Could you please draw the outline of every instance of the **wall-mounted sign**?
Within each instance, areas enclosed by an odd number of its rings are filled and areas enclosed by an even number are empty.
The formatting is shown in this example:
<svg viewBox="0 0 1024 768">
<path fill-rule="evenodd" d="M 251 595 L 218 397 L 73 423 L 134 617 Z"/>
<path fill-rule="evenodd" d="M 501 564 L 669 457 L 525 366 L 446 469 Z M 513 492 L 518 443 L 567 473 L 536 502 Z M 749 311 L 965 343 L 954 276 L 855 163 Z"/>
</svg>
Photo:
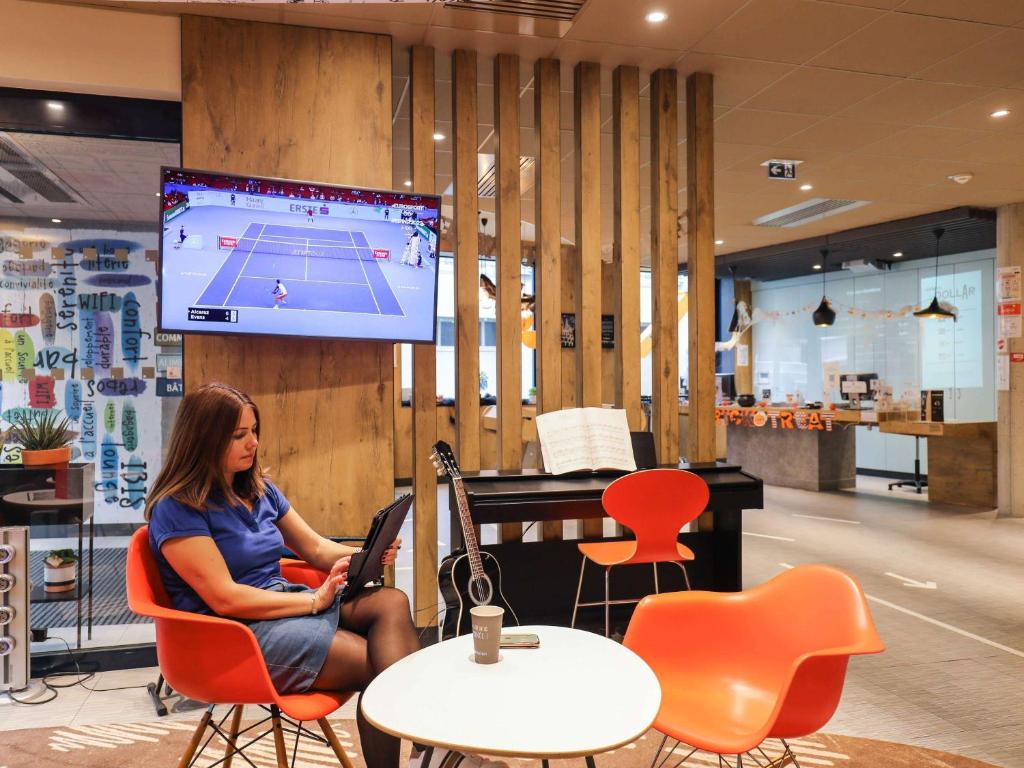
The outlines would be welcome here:
<svg viewBox="0 0 1024 768">
<path fill-rule="evenodd" d="M 614 348 L 615 344 L 614 339 L 614 315 L 608 315 L 602 314 L 601 319 L 601 345 L 603 349 L 609 349 Z"/>
<path fill-rule="evenodd" d="M 996 354 L 996 385 L 997 391 L 1009 391 L 1010 387 L 1009 354 Z"/>
<path fill-rule="evenodd" d="M 1006 302 L 1002 301 L 997 304 L 997 312 L 999 323 L 998 333 L 1001 338 L 1017 338 L 1022 336 L 1022 306 L 1020 302 Z"/>
<path fill-rule="evenodd" d="M 561 318 L 561 348 L 575 348 L 575 340 L 576 336 L 575 329 L 575 313 L 562 313 Z"/>
<path fill-rule="evenodd" d="M 767 427 L 774 429 L 792 429 L 814 431 L 832 431 L 834 416 L 830 411 L 803 411 L 751 408 L 716 408 L 715 412 L 716 422 L 737 426 L 758 428 Z"/>
<path fill-rule="evenodd" d="M 1004 267 L 998 267 L 997 271 L 996 286 L 996 297 L 998 301 L 1002 301 L 1021 300 L 1024 296 L 1022 296 L 1022 268 L 1019 266 L 1008 266 Z"/>
</svg>

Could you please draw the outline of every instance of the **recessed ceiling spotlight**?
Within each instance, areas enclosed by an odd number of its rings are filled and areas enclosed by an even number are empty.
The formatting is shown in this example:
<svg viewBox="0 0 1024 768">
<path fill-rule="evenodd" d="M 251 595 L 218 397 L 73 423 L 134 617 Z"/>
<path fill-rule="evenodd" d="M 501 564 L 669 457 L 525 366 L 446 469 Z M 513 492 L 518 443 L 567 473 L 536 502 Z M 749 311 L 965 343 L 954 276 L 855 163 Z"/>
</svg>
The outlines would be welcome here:
<svg viewBox="0 0 1024 768">
<path fill-rule="evenodd" d="M 1005 108 L 1001 108 L 992 112 L 990 115 L 993 118 L 1001 118 L 1010 115 L 1010 110 Z"/>
<path fill-rule="evenodd" d="M 715 243 L 715 245 L 722 245 L 724 244 L 724 240 L 718 239 L 714 241 Z"/>
<path fill-rule="evenodd" d="M 442 133 L 436 131 L 433 135 L 433 139 L 436 141 L 441 141 L 445 140 L 446 136 Z"/>
<path fill-rule="evenodd" d="M 57 224 L 61 223 L 62 220 L 58 218 L 53 218 L 52 217 L 51 222 Z"/>
<path fill-rule="evenodd" d="M 645 18 L 647 22 L 654 24 L 663 23 L 667 18 L 667 12 L 656 10 L 646 14 Z"/>
<path fill-rule="evenodd" d="M 404 181 L 404 186 L 409 187 L 413 186 L 412 185 L 412 181 L 407 179 L 407 180 Z"/>
<path fill-rule="evenodd" d="M 54 101 L 47 101 L 46 106 L 50 109 L 56 111 L 62 111 L 66 108 L 62 103 Z"/>
<path fill-rule="evenodd" d="M 960 173 L 948 175 L 947 179 L 961 185 L 966 184 L 972 180 L 974 174 L 970 172 L 966 172 L 964 173 Z"/>
<path fill-rule="evenodd" d="M 820 270 L 822 269 L 822 265 L 820 264 L 814 264 L 813 267 L 814 270 Z"/>
<path fill-rule="evenodd" d="M 813 189 L 813 185 L 809 184 L 810 183 L 805 183 L 800 186 L 800 190 L 803 191 L 809 191 Z"/>
<path fill-rule="evenodd" d="M 893 258 L 900 258 L 904 255 L 902 251 L 897 251 L 892 254 Z"/>
</svg>

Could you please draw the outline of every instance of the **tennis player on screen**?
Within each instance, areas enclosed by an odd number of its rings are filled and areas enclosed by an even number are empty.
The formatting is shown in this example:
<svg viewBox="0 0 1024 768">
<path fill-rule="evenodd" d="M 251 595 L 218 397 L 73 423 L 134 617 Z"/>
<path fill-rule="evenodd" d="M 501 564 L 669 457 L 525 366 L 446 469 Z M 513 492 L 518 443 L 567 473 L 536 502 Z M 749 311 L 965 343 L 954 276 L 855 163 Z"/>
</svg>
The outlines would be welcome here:
<svg viewBox="0 0 1024 768">
<path fill-rule="evenodd" d="M 286 287 L 280 280 L 276 280 L 276 284 L 271 293 L 274 297 L 274 310 L 279 309 L 281 305 L 285 305 L 288 292 Z"/>
<path fill-rule="evenodd" d="M 401 263 L 413 266 L 421 266 L 422 260 L 419 251 L 420 238 L 418 229 L 414 229 L 408 241 L 402 256 Z"/>
</svg>

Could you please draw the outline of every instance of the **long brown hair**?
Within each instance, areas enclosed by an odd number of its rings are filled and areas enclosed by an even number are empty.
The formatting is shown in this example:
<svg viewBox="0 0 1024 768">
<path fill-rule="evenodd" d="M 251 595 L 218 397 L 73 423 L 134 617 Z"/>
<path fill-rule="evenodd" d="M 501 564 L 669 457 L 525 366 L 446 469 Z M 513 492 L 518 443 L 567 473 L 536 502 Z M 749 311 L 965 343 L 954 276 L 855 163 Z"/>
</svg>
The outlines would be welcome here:
<svg viewBox="0 0 1024 768">
<path fill-rule="evenodd" d="M 250 397 L 232 386 L 221 383 L 208 383 L 187 394 L 179 407 L 163 466 L 148 497 L 145 510 L 145 519 L 149 521 L 154 505 L 163 498 L 170 497 L 194 509 L 205 511 L 211 494 L 218 500 L 234 505 L 244 500 L 253 501 L 265 493 L 264 473 L 259 464 L 258 450 L 248 471 L 234 473 L 234 483 L 229 487 L 224 478 L 223 461 L 244 408 L 252 408 L 256 419 L 255 434 L 259 437 L 260 421 L 259 410 Z"/>
</svg>

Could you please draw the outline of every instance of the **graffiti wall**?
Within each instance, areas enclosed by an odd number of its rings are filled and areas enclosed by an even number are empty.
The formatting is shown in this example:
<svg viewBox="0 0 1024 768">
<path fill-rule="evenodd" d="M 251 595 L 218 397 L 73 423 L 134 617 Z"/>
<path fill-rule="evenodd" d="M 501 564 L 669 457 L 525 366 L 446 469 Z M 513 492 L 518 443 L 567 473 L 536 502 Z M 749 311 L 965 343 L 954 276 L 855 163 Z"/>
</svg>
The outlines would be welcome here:
<svg viewBox="0 0 1024 768">
<path fill-rule="evenodd" d="M 156 233 L 55 229 L 0 233 L 0 430 L 9 429 L 13 415 L 27 410 L 56 409 L 68 418 L 77 434 L 72 446 L 74 460 L 95 462 L 95 519 L 97 523 L 140 522 L 147 493 L 159 469 L 165 425 L 181 394 L 180 337 L 156 335 Z M 0 463 L 20 463 L 20 446 L 8 444 L 0 448 Z"/>
</svg>

